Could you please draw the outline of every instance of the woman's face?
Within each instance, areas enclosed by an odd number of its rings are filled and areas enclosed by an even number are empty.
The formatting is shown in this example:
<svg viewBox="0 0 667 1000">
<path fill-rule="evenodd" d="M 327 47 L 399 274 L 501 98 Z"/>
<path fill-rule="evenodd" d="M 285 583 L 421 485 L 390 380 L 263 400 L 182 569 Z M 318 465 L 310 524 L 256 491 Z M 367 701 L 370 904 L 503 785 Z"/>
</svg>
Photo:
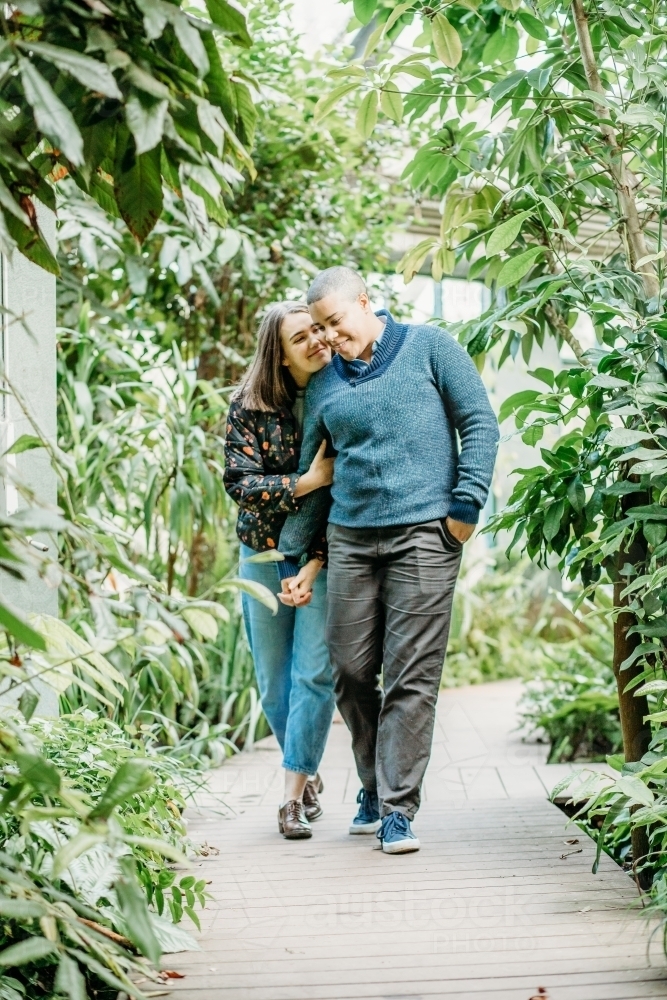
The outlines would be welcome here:
<svg viewBox="0 0 667 1000">
<path fill-rule="evenodd" d="M 321 334 L 315 328 L 308 312 L 288 314 L 283 321 L 280 332 L 283 356 L 283 363 L 289 370 L 297 385 L 304 386 L 312 374 L 326 366 L 331 360 L 331 350 Z"/>
</svg>

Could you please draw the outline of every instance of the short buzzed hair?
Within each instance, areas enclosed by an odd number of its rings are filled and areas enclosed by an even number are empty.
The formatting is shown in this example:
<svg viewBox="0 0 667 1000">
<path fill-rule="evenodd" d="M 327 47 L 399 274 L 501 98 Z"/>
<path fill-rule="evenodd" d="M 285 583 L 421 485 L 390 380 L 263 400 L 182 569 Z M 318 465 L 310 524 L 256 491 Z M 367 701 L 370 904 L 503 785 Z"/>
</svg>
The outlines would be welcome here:
<svg viewBox="0 0 667 1000">
<path fill-rule="evenodd" d="M 334 266 L 320 272 L 310 286 L 307 295 L 307 301 L 308 305 L 315 303 L 334 293 L 339 293 L 354 302 L 360 294 L 367 293 L 366 284 L 360 275 L 354 270 L 345 266 Z"/>
</svg>

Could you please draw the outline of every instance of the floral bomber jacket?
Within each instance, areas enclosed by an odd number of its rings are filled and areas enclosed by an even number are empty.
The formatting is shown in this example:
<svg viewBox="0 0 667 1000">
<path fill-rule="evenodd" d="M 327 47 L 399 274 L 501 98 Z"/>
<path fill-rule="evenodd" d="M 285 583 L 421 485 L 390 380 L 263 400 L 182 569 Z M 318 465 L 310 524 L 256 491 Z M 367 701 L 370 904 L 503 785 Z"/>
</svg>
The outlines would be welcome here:
<svg viewBox="0 0 667 1000">
<path fill-rule="evenodd" d="M 245 409 L 238 400 L 233 400 L 228 414 L 226 430 L 224 482 L 227 493 L 240 506 L 236 532 L 242 542 L 257 551 L 265 551 L 277 547 L 281 531 L 288 514 L 298 513 L 300 499 L 294 498 L 294 490 L 299 477 L 297 473 L 302 437 L 298 423 L 289 407 L 284 407 L 274 413 Z M 317 558 L 326 561 L 327 547 L 324 523 L 308 553 L 308 558 Z"/>
</svg>

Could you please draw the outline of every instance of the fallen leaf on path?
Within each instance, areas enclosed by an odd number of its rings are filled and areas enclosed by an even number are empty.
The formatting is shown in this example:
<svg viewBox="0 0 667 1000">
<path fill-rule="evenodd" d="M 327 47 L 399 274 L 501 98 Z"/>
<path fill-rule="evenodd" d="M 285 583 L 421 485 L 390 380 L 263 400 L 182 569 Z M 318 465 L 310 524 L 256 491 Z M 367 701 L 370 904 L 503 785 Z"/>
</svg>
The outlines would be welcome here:
<svg viewBox="0 0 667 1000">
<path fill-rule="evenodd" d="M 181 979 L 185 978 L 185 974 L 183 974 L 175 970 L 162 970 L 160 974 L 163 977 L 169 979 Z"/>
<path fill-rule="evenodd" d="M 572 845 L 580 843 L 578 838 L 571 838 L 565 840 L 564 843 L 568 845 Z"/>
</svg>

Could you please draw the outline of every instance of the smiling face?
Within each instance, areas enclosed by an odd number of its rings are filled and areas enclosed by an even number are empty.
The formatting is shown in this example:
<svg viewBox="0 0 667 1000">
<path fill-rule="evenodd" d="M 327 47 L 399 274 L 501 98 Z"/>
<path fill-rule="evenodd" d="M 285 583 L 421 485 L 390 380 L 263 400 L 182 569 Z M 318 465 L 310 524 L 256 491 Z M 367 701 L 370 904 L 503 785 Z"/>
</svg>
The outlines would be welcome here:
<svg viewBox="0 0 667 1000">
<path fill-rule="evenodd" d="M 371 351 L 371 345 L 377 334 L 378 320 L 372 310 L 367 293 L 361 293 L 357 298 L 352 300 L 340 293 L 332 293 L 308 306 L 317 331 L 324 335 L 328 344 L 346 361 L 362 358 Z"/>
<path fill-rule="evenodd" d="M 323 368 L 331 359 L 331 351 L 321 332 L 317 330 L 308 312 L 298 312 L 286 315 L 280 328 L 280 335 L 283 359 L 282 364 L 288 368 L 297 386 L 304 387 L 312 374 Z"/>
</svg>

